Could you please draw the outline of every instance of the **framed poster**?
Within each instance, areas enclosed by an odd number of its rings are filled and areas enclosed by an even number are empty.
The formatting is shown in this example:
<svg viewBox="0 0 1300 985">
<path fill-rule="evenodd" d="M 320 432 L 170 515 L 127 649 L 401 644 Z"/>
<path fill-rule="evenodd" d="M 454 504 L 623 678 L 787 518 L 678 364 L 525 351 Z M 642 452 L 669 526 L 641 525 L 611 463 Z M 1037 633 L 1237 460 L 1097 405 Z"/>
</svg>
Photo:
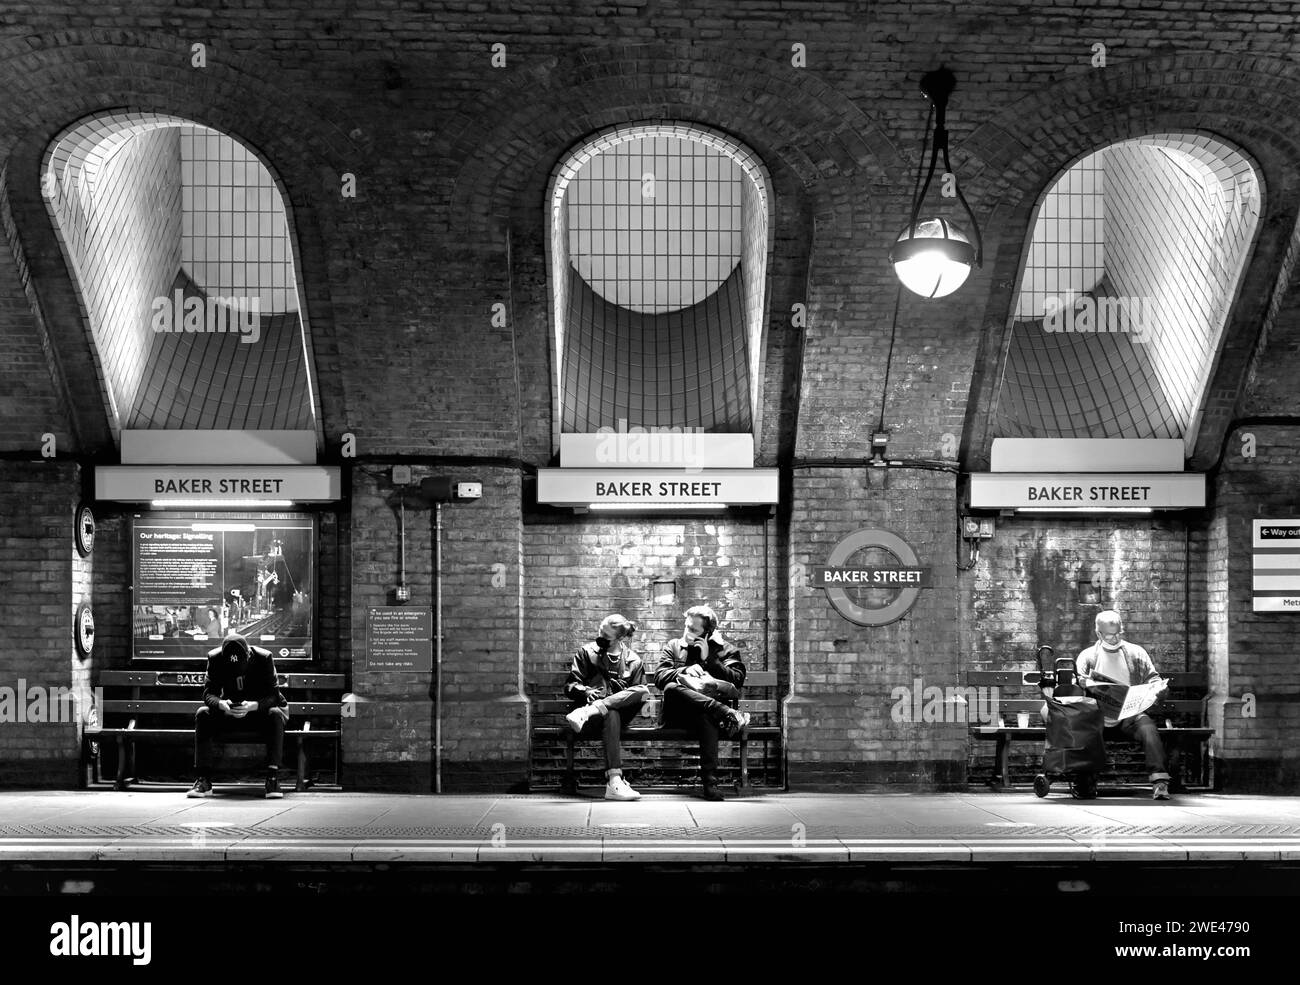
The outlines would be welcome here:
<svg viewBox="0 0 1300 985">
<path fill-rule="evenodd" d="M 308 513 L 268 513 L 226 514 L 161 512 L 134 514 L 131 531 L 132 572 L 132 660 L 206 661 L 206 653 L 233 632 L 271 651 L 277 663 L 311 660 L 315 633 L 316 558 L 317 520 Z"/>
</svg>

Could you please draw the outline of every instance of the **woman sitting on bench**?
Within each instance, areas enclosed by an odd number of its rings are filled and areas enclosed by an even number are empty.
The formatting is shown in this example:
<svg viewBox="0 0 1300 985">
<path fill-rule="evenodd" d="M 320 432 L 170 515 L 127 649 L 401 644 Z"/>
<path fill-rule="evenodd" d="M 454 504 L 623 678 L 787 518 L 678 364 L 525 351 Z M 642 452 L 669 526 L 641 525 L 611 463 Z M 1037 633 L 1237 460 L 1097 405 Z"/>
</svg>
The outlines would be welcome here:
<svg viewBox="0 0 1300 985">
<path fill-rule="evenodd" d="M 623 779 L 621 765 L 621 729 L 638 715 L 649 694 L 643 663 L 626 641 L 635 633 L 636 625 L 617 613 L 604 617 L 596 640 L 580 647 L 573 659 L 565 686 L 565 693 L 576 705 L 565 719 L 577 735 L 602 735 L 604 743 L 607 783 L 605 799 L 621 801 L 637 801 L 641 796 Z M 564 788 L 570 791 L 576 791 L 576 777 L 565 776 Z"/>
</svg>

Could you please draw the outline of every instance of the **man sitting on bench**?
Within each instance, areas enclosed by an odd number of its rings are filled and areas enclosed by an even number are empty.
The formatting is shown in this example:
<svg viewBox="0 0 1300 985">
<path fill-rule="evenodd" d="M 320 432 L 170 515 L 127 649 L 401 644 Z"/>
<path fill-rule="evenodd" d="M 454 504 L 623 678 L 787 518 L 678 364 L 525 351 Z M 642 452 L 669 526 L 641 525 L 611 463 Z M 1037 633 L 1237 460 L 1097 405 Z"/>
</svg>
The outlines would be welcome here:
<svg viewBox="0 0 1300 985">
<path fill-rule="evenodd" d="M 665 643 L 655 675 L 655 684 L 664 695 L 663 716 L 665 727 L 687 729 L 699 736 L 702 794 L 705 800 L 723 800 L 715 779 L 720 732 L 735 739 L 749 723 L 749 714 L 735 710 L 747 672 L 735 644 L 724 641 L 718 633 L 718 618 L 709 606 L 697 606 L 686 611 L 684 636 Z"/>
<path fill-rule="evenodd" d="M 210 797 L 213 789 L 210 778 L 215 739 L 226 732 L 255 733 L 264 739 L 266 748 L 265 798 L 277 799 L 283 796 L 278 780 L 278 771 L 282 757 L 285 727 L 289 717 L 288 703 L 280 689 L 271 651 L 250 645 L 243 636 L 233 635 L 225 639 L 219 649 L 210 651 L 203 694 L 204 705 L 197 710 L 195 718 L 195 769 L 197 777 L 188 797 Z"/>
<path fill-rule="evenodd" d="M 1122 640 L 1122 620 L 1116 610 L 1103 610 L 1096 615 L 1094 626 L 1098 642 L 1082 651 L 1076 659 L 1076 671 L 1080 682 L 1085 688 L 1091 685 L 1118 684 L 1128 686 L 1150 683 L 1161 679 L 1147 651 L 1141 646 Z M 1165 752 L 1156 724 L 1147 714 L 1141 713 L 1119 721 L 1111 716 L 1104 704 L 1105 724 L 1108 728 L 1117 727 L 1125 736 L 1142 743 L 1153 789 L 1153 799 L 1170 800 L 1169 787 L 1170 775 L 1167 771 Z"/>
<path fill-rule="evenodd" d="M 621 729 L 638 715 L 649 694 L 642 661 L 627 642 L 636 630 L 636 625 L 618 614 L 611 614 L 602 621 L 597 638 L 579 648 L 573 660 L 565 685 L 565 693 L 576 705 L 565 718 L 577 735 L 602 735 L 604 743 L 607 785 L 604 799 L 623 801 L 640 800 L 640 795 L 623 778 L 621 764 Z M 576 777 L 567 774 L 562 787 L 569 792 L 576 792 Z"/>
</svg>

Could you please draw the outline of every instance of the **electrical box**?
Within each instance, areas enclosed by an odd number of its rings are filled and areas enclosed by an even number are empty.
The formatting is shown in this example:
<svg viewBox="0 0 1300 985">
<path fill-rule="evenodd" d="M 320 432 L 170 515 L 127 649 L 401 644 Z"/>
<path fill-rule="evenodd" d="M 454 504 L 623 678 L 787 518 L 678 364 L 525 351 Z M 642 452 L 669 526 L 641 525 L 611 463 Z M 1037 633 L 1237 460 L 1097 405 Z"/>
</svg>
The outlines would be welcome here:
<svg viewBox="0 0 1300 985">
<path fill-rule="evenodd" d="M 979 537 L 979 530 L 980 522 L 977 518 L 971 517 L 964 517 L 962 521 L 962 537 L 966 539 L 975 539 Z"/>
<path fill-rule="evenodd" d="M 480 482 L 458 482 L 455 486 L 455 497 L 458 499 L 477 499 L 482 497 L 482 486 Z"/>
<path fill-rule="evenodd" d="M 394 485 L 407 485 L 411 483 L 412 479 L 411 467 L 403 465 L 396 465 L 392 467 L 392 481 Z"/>
<path fill-rule="evenodd" d="M 395 593 L 396 601 L 400 603 L 409 602 L 411 597 L 411 589 L 407 586 L 398 586 Z"/>
<path fill-rule="evenodd" d="M 978 536 L 982 539 L 990 539 L 994 536 L 995 528 L 994 518 L 990 517 L 983 517 L 978 520 L 979 526 L 979 531 Z"/>
</svg>

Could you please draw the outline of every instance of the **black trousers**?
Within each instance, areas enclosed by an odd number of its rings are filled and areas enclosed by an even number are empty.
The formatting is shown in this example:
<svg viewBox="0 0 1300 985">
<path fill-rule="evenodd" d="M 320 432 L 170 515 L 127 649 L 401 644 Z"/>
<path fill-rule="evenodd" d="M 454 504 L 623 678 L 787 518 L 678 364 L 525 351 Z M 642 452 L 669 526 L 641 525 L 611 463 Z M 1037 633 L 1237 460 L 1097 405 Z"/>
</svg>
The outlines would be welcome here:
<svg viewBox="0 0 1300 985">
<path fill-rule="evenodd" d="M 1107 731 L 1114 729 L 1130 739 L 1138 741 L 1143 747 L 1146 766 L 1150 774 L 1151 781 L 1171 779 L 1167 769 L 1164 745 L 1159 735 L 1157 725 L 1147 714 L 1143 713 L 1121 721 L 1117 726 L 1109 727 Z"/>
<path fill-rule="evenodd" d="M 739 700 L 739 689 L 727 682 L 719 682 L 708 687 L 706 691 L 698 691 L 675 681 L 664 687 L 664 725 L 670 728 L 682 728 L 694 733 L 699 741 L 700 766 L 702 774 L 710 774 L 717 768 L 719 736 L 726 723 L 728 705 L 733 705 Z"/>
<path fill-rule="evenodd" d="M 286 723 L 283 715 L 269 711 L 251 711 L 240 719 L 204 705 L 197 710 L 195 717 L 195 771 L 205 777 L 213 764 L 215 739 L 251 735 L 263 740 L 266 747 L 265 766 L 279 768 L 283 755 L 284 736 Z"/>
<path fill-rule="evenodd" d="M 621 729 L 639 715 L 647 696 L 645 689 L 628 688 L 601 700 L 607 710 L 603 716 L 593 716 L 585 725 L 578 737 L 587 738 L 602 736 L 607 770 L 622 769 L 621 752 Z M 575 709 L 584 706 L 576 703 Z"/>
</svg>

